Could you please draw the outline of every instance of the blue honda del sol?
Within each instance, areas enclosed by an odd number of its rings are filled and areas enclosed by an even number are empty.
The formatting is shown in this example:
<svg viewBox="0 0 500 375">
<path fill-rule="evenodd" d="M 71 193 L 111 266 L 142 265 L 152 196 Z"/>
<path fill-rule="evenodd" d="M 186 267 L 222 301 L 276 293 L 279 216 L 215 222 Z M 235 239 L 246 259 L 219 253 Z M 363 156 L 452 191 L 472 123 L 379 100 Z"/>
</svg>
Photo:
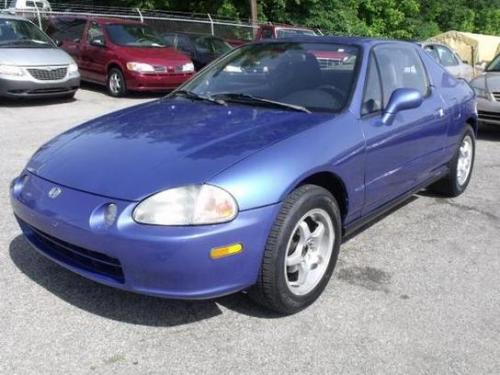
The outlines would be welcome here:
<svg viewBox="0 0 500 375">
<path fill-rule="evenodd" d="M 336 37 L 304 37 L 244 45 L 220 58 L 167 97 L 100 117 L 61 134 L 38 150 L 11 186 L 12 207 L 23 233 L 36 250 L 62 266 L 95 281 L 129 291 L 168 298 L 207 299 L 246 290 L 252 299 L 280 313 L 290 314 L 305 308 L 319 297 L 333 273 L 342 239 L 424 187 L 451 198 L 464 192 L 470 180 L 474 162 L 477 115 L 474 93 L 466 82 L 452 77 L 416 44 L 397 41 Z"/>
</svg>

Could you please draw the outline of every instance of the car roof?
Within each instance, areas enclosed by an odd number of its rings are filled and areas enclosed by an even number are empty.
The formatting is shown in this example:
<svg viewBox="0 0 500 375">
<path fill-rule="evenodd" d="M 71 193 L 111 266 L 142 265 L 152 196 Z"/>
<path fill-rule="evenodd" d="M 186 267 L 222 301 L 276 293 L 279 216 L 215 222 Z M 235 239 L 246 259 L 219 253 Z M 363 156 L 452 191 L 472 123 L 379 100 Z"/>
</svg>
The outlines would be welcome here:
<svg viewBox="0 0 500 375">
<path fill-rule="evenodd" d="M 274 43 L 287 42 L 310 43 L 324 43 L 352 45 L 363 47 L 368 47 L 379 44 L 398 44 L 411 45 L 415 46 L 415 43 L 406 41 L 386 39 L 362 37 L 340 36 L 294 36 L 280 39 L 265 39 L 255 43 Z"/>
<path fill-rule="evenodd" d="M 89 17 L 89 20 L 93 21 L 99 24 L 132 24 L 145 25 L 145 24 L 137 20 L 120 18 L 102 17 Z"/>
<path fill-rule="evenodd" d="M 181 35 L 191 37 L 207 37 L 224 40 L 223 38 L 209 34 L 202 33 L 188 32 L 182 32 L 173 31 L 169 32 L 166 32 L 162 35 Z"/>
<path fill-rule="evenodd" d="M 1 13 L 0 11 L 0 19 L 7 19 L 18 20 L 22 20 L 29 21 L 29 20 L 23 17 L 6 13 Z"/>
</svg>

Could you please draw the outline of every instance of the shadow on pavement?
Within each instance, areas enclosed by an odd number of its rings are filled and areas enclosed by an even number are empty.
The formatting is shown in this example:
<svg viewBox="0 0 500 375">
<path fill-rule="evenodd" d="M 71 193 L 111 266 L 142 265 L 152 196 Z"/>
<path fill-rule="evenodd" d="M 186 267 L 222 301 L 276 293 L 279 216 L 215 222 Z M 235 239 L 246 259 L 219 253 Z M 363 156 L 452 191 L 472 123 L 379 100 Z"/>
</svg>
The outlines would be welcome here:
<svg viewBox="0 0 500 375">
<path fill-rule="evenodd" d="M 86 279 L 63 268 L 37 253 L 25 239 L 20 235 L 11 242 L 9 250 L 11 259 L 21 272 L 43 288 L 72 305 L 91 313 L 114 320 L 133 324 L 158 327 L 172 327 L 191 323 L 215 317 L 222 314 L 219 304 L 229 309 L 246 315 L 263 318 L 280 317 L 252 303 L 247 296 L 241 293 L 209 301 L 191 301 L 171 300 L 141 295 L 112 288 Z"/>
<path fill-rule="evenodd" d="M 157 92 L 130 92 L 124 97 L 127 99 L 151 99 L 160 98 L 168 94 L 168 91 L 159 93 Z M 106 89 L 104 86 L 88 82 L 81 82 L 81 89 L 104 95 L 104 96 L 108 96 Z M 116 98 L 116 100 L 120 100 L 120 98 Z"/>
<path fill-rule="evenodd" d="M 11 108 L 36 107 L 48 106 L 53 105 L 59 105 L 78 101 L 74 98 L 34 98 L 10 99 L 0 98 L 0 107 Z"/>
<path fill-rule="evenodd" d="M 408 205 L 418 199 L 418 195 L 422 195 L 422 192 L 419 192 L 411 196 L 405 200 L 374 219 L 370 221 L 342 239 L 344 244 L 349 241 L 363 232 L 367 230 L 395 212 L 404 207 Z"/>
<path fill-rule="evenodd" d="M 500 141 L 500 126 L 486 126 L 482 125 L 479 129 L 478 135 L 478 139 L 480 140 L 495 141 Z"/>
</svg>

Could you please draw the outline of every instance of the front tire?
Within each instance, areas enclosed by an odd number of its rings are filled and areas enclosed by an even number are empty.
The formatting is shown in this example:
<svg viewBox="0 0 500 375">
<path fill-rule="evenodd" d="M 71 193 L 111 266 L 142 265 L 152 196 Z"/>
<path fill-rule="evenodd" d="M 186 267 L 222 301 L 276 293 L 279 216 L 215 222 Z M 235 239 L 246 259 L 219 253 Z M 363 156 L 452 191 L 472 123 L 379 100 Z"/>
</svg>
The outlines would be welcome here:
<svg viewBox="0 0 500 375">
<path fill-rule="evenodd" d="M 126 95 L 127 91 L 126 82 L 123 74 L 121 70 L 117 68 L 111 68 L 108 74 L 107 81 L 107 90 L 109 95 L 115 97 L 122 97 Z"/>
<path fill-rule="evenodd" d="M 312 303 L 320 296 L 332 275 L 338 256 L 341 239 L 341 217 L 337 202 L 330 192 L 321 187 L 313 185 L 303 185 L 292 192 L 284 202 L 280 212 L 271 230 L 265 249 L 258 282 L 249 292 L 250 297 L 255 301 L 268 308 L 282 314 L 292 314 L 298 312 Z"/>
<path fill-rule="evenodd" d="M 454 157 L 449 164 L 450 173 L 441 180 L 430 186 L 430 190 L 434 191 L 439 194 L 448 197 L 456 197 L 462 194 L 466 189 L 470 181 L 473 169 L 475 158 L 475 134 L 471 126 L 467 125 L 465 133 L 462 137 L 458 148 Z"/>
</svg>

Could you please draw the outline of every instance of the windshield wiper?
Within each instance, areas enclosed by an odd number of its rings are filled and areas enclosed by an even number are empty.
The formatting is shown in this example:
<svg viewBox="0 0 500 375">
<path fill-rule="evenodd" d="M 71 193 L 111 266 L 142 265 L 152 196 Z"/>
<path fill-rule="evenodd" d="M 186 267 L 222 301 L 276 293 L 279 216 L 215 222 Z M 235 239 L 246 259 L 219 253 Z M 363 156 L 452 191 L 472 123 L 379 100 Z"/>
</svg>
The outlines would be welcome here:
<svg viewBox="0 0 500 375">
<path fill-rule="evenodd" d="M 283 108 L 296 111 L 307 113 L 311 113 L 312 112 L 303 106 L 286 103 L 263 98 L 253 96 L 253 95 L 241 93 L 220 93 L 212 96 L 214 98 L 218 99 L 222 99 L 226 101 L 231 101 L 269 106 Z"/>
<path fill-rule="evenodd" d="M 227 105 L 225 101 L 221 99 L 218 99 L 207 96 L 203 96 L 191 91 L 185 90 L 177 90 L 166 96 L 169 98 L 180 96 L 193 100 L 196 100 L 209 102 L 215 104 L 222 105 L 226 106 Z"/>
</svg>

